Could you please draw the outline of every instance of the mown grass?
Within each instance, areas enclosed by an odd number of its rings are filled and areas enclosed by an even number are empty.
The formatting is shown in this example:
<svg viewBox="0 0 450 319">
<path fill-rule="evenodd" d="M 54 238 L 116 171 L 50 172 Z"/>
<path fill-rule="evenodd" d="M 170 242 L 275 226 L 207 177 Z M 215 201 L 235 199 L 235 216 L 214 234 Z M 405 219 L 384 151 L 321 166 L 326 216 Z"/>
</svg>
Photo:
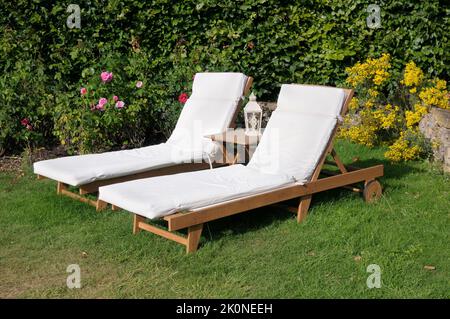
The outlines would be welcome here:
<svg viewBox="0 0 450 319">
<path fill-rule="evenodd" d="M 122 211 L 97 213 L 89 206 L 55 194 L 55 183 L 49 180 L 37 181 L 31 173 L 19 178 L 7 173 L 0 174 L 0 297 L 51 297 L 61 298 L 96 297 L 200 298 L 225 297 L 326 298 L 415 298 L 450 297 L 449 227 L 450 223 L 450 179 L 427 161 L 393 165 L 383 159 L 383 149 L 369 149 L 340 141 L 336 147 L 346 163 L 357 155 L 360 167 L 380 163 L 385 164 L 385 177 L 381 179 L 385 194 L 376 204 L 366 204 L 359 195 L 346 190 L 334 190 L 315 196 L 307 219 L 302 225 L 297 224 L 294 215 L 279 208 L 268 207 L 210 223 L 204 229 L 201 248 L 196 254 L 185 255 L 184 247 L 148 233 L 131 234 L 131 215 Z M 82 289 L 68 289 L 66 285 L 66 269 L 69 264 L 79 264 L 81 268 Z M 378 264 L 382 271 L 382 288 L 369 289 L 366 284 L 367 275 L 366 268 L 369 264 Z M 434 266 L 435 270 L 424 269 L 425 265 Z"/>
</svg>

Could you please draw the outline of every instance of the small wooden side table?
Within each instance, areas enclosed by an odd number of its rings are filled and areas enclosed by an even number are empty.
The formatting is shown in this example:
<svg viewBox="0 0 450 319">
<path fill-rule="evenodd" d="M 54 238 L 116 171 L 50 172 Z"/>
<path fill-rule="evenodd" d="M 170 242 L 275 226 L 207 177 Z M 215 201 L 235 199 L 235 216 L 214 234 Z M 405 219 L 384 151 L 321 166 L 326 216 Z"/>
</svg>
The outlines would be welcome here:
<svg viewBox="0 0 450 319">
<path fill-rule="evenodd" d="M 205 136 L 214 141 L 221 143 L 222 153 L 224 156 L 224 162 L 228 164 L 245 163 L 249 161 L 261 138 L 262 134 L 258 135 L 245 135 L 245 129 L 237 128 L 239 129 L 229 129 L 226 131 L 221 133 Z"/>
</svg>

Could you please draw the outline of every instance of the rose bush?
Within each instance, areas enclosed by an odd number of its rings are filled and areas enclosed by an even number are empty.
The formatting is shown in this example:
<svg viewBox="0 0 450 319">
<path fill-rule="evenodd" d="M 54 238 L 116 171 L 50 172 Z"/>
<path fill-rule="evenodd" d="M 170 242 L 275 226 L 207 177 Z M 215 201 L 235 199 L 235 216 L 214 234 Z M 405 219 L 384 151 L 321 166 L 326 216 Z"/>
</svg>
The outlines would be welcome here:
<svg viewBox="0 0 450 319">
<path fill-rule="evenodd" d="M 180 97 L 187 99 L 187 93 L 180 93 L 190 89 L 192 74 L 180 62 L 177 67 L 177 72 L 163 78 L 156 76 L 150 82 L 151 75 L 148 67 L 152 63 L 143 52 L 132 54 L 130 59 L 125 60 L 116 56 L 112 56 L 104 60 L 102 64 L 90 67 L 82 71 L 81 79 L 76 88 L 67 94 L 58 95 L 55 111 L 55 125 L 54 130 L 60 142 L 72 153 L 86 153 L 103 151 L 119 148 L 136 147 L 165 140 L 169 136 L 181 109 Z"/>
</svg>

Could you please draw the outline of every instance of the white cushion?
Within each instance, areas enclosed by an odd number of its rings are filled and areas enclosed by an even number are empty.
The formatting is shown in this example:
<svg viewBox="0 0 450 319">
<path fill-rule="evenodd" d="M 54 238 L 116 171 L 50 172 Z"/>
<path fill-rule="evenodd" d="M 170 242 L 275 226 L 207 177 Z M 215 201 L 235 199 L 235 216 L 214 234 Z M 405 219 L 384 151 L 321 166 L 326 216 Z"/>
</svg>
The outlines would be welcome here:
<svg viewBox="0 0 450 319">
<path fill-rule="evenodd" d="M 225 131 L 230 124 L 245 86 L 247 77 L 240 73 L 198 73 L 194 80 L 194 85 L 195 96 L 191 96 L 185 104 L 175 128 L 167 143 L 129 150 L 66 157 L 38 162 L 34 163 L 34 173 L 54 179 L 74 186 L 78 186 L 100 180 L 133 174 L 145 171 L 187 162 L 201 162 L 207 157 L 213 158 L 219 146 L 203 136 Z"/>
<path fill-rule="evenodd" d="M 99 188 L 99 199 L 148 218 L 158 218 L 179 211 L 189 210 L 214 204 L 241 197 L 275 189 L 290 184 L 294 184 L 294 180 L 285 174 L 275 175 L 268 175 L 242 165 L 233 165 L 228 167 L 163 176 L 132 181 L 106 186 Z"/>
<path fill-rule="evenodd" d="M 155 169 L 177 164 L 186 160 L 186 155 L 182 152 L 175 149 L 166 143 L 128 150 L 65 157 L 37 162 L 33 164 L 34 169 L 34 173 L 60 181 L 73 186 L 78 186 L 100 180 L 138 173 L 151 169 Z M 195 153 L 200 157 L 192 160 L 202 162 L 201 154 Z"/>
<path fill-rule="evenodd" d="M 336 118 L 288 111 L 287 112 L 276 109 L 272 114 L 259 144 L 248 165 L 250 167 L 263 173 L 272 174 L 287 174 L 295 178 L 298 182 L 303 183 L 309 181 L 326 147 L 337 122 Z"/>
<path fill-rule="evenodd" d="M 167 142 L 179 148 L 186 149 L 193 149 L 197 150 L 203 147 L 205 152 L 210 152 L 212 146 L 205 141 L 204 136 L 222 132 L 228 128 L 236 111 L 237 105 L 235 101 L 228 100 L 206 99 L 198 99 L 191 97 L 185 104 L 175 127 L 170 137 Z M 213 142 L 209 140 L 211 144 Z"/>
<path fill-rule="evenodd" d="M 281 88 L 277 103 L 277 109 L 281 111 L 291 111 L 312 114 L 317 114 L 335 117 L 339 116 L 345 99 L 345 92 L 343 89 L 330 87 L 308 85 L 290 84 L 283 84 Z"/>
<path fill-rule="evenodd" d="M 192 97 L 207 99 L 223 99 L 235 101 L 239 100 L 241 97 L 248 78 L 242 73 L 222 72 L 207 72 L 203 73 L 196 73 L 192 89 Z"/>
</svg>

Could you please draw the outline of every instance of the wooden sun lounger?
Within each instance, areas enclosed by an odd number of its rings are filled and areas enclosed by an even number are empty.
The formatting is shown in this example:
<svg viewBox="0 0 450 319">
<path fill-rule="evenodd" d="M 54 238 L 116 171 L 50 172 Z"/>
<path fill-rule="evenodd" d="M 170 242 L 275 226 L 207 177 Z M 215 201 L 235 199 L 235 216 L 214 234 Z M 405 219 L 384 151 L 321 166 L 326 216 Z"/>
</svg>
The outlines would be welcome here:
<svg viewBox="0 0 450 319">
<path fill-rule="evenodd" d="M 152 225 L 146 222 L 144 217 L 134 214 L 133 229 L 134 235 L 142 229 L 174 241 L 186 246 L 186 252 L 191 253 L 197 250 L 204 223 L 243 212 L 293 199 L 299 198 L 298 207 L 288 209 L 297 213 L 297 220 L 299 224 L 306 218 L 313 194 L 336 188 L 349 188 L 354 191 L 361 192 L 366 202 L 371 202 L 381 197 L 382 190 L 381 185 L 375 178 L 383 176 L 383 164 L 361 169 L 344 165 L 333 148 L 333 141 L 339 125 L 336 125 L 327 146 L 318 163 L 310 181 L 303 185 L 295 184 L 274 190 L 240 198 L 184 212 L 175 213 L 162 218 L 167 224 L 167 230 Z M 346 97 L 340 116 L 346 114 L 349 103 L 353 95 L 353 90 L 345 89 Z M 339 169 L 338 173 L 322 170 L 325 163 L 334 165 Z M 187 228 L 187 236 L 183 236 L 173 232 Z M 363 187 L 356 187 L 357 183 L 364 183 Z M 321 173 L 329 176 L 320 178 Z M 333 161 L 327 161 L 327 157 L 331 157 Z M 113 205 L 113 210 L 120 209 Z M 104 201 L 101 205 L 108 205 Z"/>
<path fill-rule="evenodd" d="M 152 169 L 139 173 L 113 178 L 100 180 L 79 186 L 79 193 L 78 194 L 69 190 L 69 185 L 57 180 L 57 194 L 67 196 L 71 198 L 96 207 L 97 212 L 106 208 L 106 204 L 102 201 L 90 199 L 82 195 L 90 194 L 98 192 L 99 187 L 133 180 L 159 176 L 168 175 L 186 172 L 201 170 L 210 168 L 209 163 L 201 162 L 203 163 L 183 163 L 157 169 Z M 237 106 L 234 114 L 229 126 L 231 128 L 235 127 L 236 120 L 242 106 L 242 101 L 240 101 Z M 253 83 L 253 77 L 248 76 L 243 92 L 243 96 L 248 95 Z M 219 167 L 225 165 L 225 163 L 212 163 L 213 167 Z M 46 179 L 47 177 L 41 175 L 37 175 L 37 179 Z"/>
</svg>

